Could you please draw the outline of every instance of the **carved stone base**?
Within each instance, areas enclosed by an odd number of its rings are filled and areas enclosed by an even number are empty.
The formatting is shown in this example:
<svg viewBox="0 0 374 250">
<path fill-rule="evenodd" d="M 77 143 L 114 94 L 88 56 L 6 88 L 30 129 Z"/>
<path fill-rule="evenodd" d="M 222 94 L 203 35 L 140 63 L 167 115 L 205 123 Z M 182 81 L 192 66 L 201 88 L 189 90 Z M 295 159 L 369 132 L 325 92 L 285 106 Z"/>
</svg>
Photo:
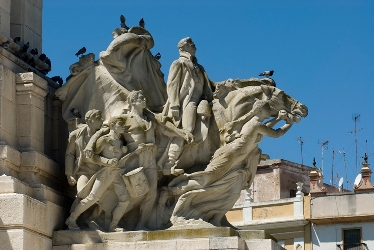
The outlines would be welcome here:
<svg viewBox="0 0 374 250">
<path fill-rule="evenodd" d="M 201 250 L 220 249 L 254 249 L 259 250 L 264 249 L 277 250 L 284 249 L 274 241 L 266 237 L 264 231 L 260 230 L 250 230 L 236 231 L 230 228 L 224 227 L 219 228 L 191 229 L 148 231 L 138 231 L 114 233 L 106 233 L 99 231 L 75 231 L 71 230 L 59 231 L 54 232 L 53 239 L 53 250 L 92 250 L 103 249 L 107 250 L 122 249 L 165 249 L 181 250 L 186 249 L 190 250 L 197 249 Z"/>
</svg>

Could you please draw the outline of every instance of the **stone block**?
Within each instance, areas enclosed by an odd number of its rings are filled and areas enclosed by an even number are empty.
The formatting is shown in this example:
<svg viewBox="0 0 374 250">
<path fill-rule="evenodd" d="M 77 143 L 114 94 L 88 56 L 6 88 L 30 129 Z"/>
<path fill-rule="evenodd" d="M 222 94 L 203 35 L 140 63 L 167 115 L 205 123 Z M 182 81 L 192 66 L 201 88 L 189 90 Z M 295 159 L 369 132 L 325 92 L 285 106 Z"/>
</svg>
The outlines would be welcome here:
<svg viewBox="0 0 374 250">
<path fill-rule="evenodd" d="M 1 65 L 0 66 L 0 96 L 4 97 L 10 101 L 16 102 L 15 101 L 15 91 L 16 87 L 15 82 L 15 76 L 13 72 L 7 68 Z"/>
<path fill-rule="evenodd" d="M 42 16 L 41 9 L 38 9 L 32 2 L 25 0 L 24 10 L 25 16 L 24 20 L 24 24 L 29 28 L 36 33 L 40 35 L 42 34 Z"/>
<path fill-rule="evenodd" d="M 2 8 L 0 8 L 0 29 L 3 34 L 9 37 L 10 35 L 10 13 L 6 11 Z"/>
<path fill-rule="evenodd" d="M 23 26 L 19 24 L 13 23 L 11 21 L 10 28 L 10 37 L 14 38 L 17 37 L 21 37 L 21 43 L 24 43 L 26 38 L 22 37 L 23 31 Z M 12 19 L 12 16 L 11 17 Z"/>
<path fill-rule="evenodd" d="M 236 236 L 232 236 L 234 237 L 218 237 L 210 238 L 210 248 L 208 249 L 242 249 L 244 250 L 245 248 L 245 241 Z"/>
<path fill-rule="evenodd" d="M 26 195 L 20 194 L 0 194 L 0 212 L 1 216 L 0 227 L 3 228 L 22 227 L 41 235 L 51 238 L 54 230 L 61 229 L 64 223 L 65 209 L 50 202 L 41 202 Z"/>
<path fill-rule="evenodd" d="M 16 127 L 17 121 L 16 104 L 6 98 L 0 96 L 0 128 L 6 131 L 11 135 L 16 137 L 17 131 L 17 125 Z"/>
<path fill-rule="evenodd" d="M 136 250 L 147 250 L 151 249 L 156 250 L 173 250 L 177 249 L 177 241 L 175 240 L 154 240 L 156 241 L 151 241 L 137 242 L 136 246 Z"/>
<path fill-rule="evenodd" d="M 11 23 L 14 24 L 22 25 L 23 24 L 24 16 L 24 0 L 10 0 L 12 1 L 11 6 Z"/>
<path fill-rule="evenodd" d="M 210 242 L 209 238 L 197 238 L 193 239 L 178 239 L 177 242 L 177 250 L 209 250 L 210 248 Z"/>
<path fill-rule="evenodd" d="M 17 145 L 17 139 L 16 137 L 5 130 L 1 128 L 0 129 L 0 145 L 3 144 L 12 146 L 16 147 Z"/>
<path fill-rule="evenodd" d="M 185 229 L 170 229 L 166 230 L 152 231 L 148 232 L 148 240 L 159 240 L 180 239 L 204 238 L 215 237 L 222 237 L 235 236 L 237 235 L 236 231 L 231 228 L 225 227 L 216 227 L 212 228 L 207 228 Z"/>
<path fill-rule="evenodd" d="M 9 13 L 10 13 L 11 9 L 11 2 L 14 0 L 0 0 L 0 8 Z"/>
<path fill-rule="evenodd" d="M 44 110 L 44 98 L 41 97 L 41 96 L 31 93 L 27 93 L 23 94 L 18 94 L 17 97 L 17 104 L 22 105 L 29 105 L 34 106 L 40 109 L 40 110 Z"/>
<path fill-rule="evenodd" d="M 270 239 L 264 239 L 262 240 L 247 240 L 245 243 L 248 250 L 254 249 L 259 250 L 283 250 L 285 249 L 274 241 Z"/>
<path fill-rule="evenodd" d="M 44 142 L 40 141 L 33 137 L 29 136 L 25 136 L 23 137 L 17 137 L 17 141 L 18 147 L 20 150 L 21 151 L 33 151 L 35 150 L 39 152 L 43 152 L 44 146 Z"/>
<path fill-rule="evenodd" d="M 0 176 L 0 194 L 4 194 L 9 193 L 9 194 L 13 193 L 24 194 L 30 196 L 32 195 L 33 191 L 27 184 L 13 177 L 9 176 Z"/>
<path fill-rule="evenodd" d="M 52 243 L 50 239 L 46 237 L 25 229 L 7 229 L 5 230 L 0 230 L 0 239 L 1 249 L 29 249 L 48 250 L 52 248 Z"/>
</svg>

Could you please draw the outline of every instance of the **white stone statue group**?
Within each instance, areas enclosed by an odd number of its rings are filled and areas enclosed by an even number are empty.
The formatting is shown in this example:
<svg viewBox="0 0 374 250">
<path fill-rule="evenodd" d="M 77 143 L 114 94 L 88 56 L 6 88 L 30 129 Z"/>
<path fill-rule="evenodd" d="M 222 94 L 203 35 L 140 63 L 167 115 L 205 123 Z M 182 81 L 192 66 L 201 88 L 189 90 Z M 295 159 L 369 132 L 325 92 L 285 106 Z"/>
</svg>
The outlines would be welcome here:
<svg viewBox="0 0 374 250">
<path fill-rule="evenodd" d="M 101 52 L 99 60 L 95 61 L 93 54 L 83 55 L 78 62 L 72 65 L 67 83 L 57 91 L 57 95 L 63 102 L 63 116 L 70 128 L 70 132 L 65 161 L 65 174 L 70 185 L 77 187 L 77 194 L 66 222 L 69 229 L 76 230 L 88 228 L 113 232 L 120 231 L 165 229 L 171 227 L 204 226 L 228 226 L 225 216 L 239 197 L 241 190 L 248 188 L 253 180 L 259 160 L 265 158 L 258 146 L 263 136 L 278 137 L 287 132 L 294 122 L 307 115 L 308 111 L 306 107 L 276 87 L 271 78 L 238 80 L 231 79 L 221 82 L 212 82 L 195 57 L 196 48 L 191 38 L 184 38 L 178 44 L 180 57 L 172 63 L 166 85 L 158 62 L 150 51 L 154 44 L 152 36 L 144 27 L 137 27 L 115 29 L 113 35 L 114 39 L 106 51 Z M 273 128 L 279 121 L 285 121 L 283 127 Z M 82 118 L 77 117 L 72 110 L 85 114 Z"/>
</svg>

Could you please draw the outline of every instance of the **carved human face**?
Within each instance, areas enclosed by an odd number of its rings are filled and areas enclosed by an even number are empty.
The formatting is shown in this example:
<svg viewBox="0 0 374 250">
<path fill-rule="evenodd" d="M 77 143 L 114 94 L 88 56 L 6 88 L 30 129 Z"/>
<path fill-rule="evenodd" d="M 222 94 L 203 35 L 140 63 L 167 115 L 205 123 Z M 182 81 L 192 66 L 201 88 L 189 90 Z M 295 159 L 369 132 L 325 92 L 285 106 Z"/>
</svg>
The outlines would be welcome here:
<svg viewBox="0 0 374 250">
<path fill-rule="evenodd" d="M 192 55 L 190 56 L 195 56 L 197 48 L 196 50 L 196 48 L 195 43 L 191 40 L 193 39 L 189 39 L 187 40 L 185 45 L 183 45 L 182 50 L 187 52 Z"/>
<path fill-rule="evenodd" d="M 111 129 L 118 135 L 123 134 L 125 131 L 125 125 L 123 121 L 119 120 L 117 121 L 112 124 L 111 125 Z"/>
<path fill-rule="evenodd" d="M 132 101 L 132 104 L 131 105 L 135 107 L 141 108 L 145 108 L 146 106 L 146 100 L 143 94 L 141 93 L 139 93 L 136 98 L 135 97 Z"/>
<path fill-rule="evenodd" d="M 90 117 L 88 124 L 89 126 L 90 127 L 96 130 L 100 129 L 103 123 L 103 119 L 102 118 L 101 113 L 98 112 L 96 113 Z"/>
</svg>

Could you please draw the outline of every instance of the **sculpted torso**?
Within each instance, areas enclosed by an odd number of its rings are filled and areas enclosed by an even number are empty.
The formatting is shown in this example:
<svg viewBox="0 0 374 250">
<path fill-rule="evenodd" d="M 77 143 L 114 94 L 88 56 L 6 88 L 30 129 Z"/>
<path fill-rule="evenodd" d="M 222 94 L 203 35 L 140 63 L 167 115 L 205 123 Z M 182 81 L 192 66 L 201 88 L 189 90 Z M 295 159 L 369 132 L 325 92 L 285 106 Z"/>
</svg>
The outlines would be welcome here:
<svg viewBox="0 0 374 250">
<path fill-rule="evenodd" d="M 145 117 L 141 117 L 137 115 L 127 115 L 125 119 L 126 119 L 125 126 L 128 127 L 127 131 L 129 132 L 124 134 L 125 139 L 127 142 L 128 152 L 133 152 L 139 145 L 140 144 L 144 143 L 145 144 L 154 144 L 155 142 L 155 136 L 154 127 L 151 121 L 147 121 Z"/>
</svg>

